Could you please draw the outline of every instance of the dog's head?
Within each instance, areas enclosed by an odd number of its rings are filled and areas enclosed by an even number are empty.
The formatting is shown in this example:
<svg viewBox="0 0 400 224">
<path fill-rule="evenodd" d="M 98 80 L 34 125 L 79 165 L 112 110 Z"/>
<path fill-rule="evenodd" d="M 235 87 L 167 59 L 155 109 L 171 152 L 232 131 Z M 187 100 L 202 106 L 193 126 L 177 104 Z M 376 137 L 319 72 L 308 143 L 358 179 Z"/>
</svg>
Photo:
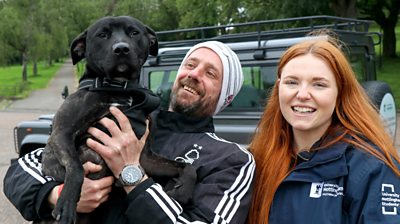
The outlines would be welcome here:
<svg viewBox="0 0 400 224">
<path fill-rule="evenodd" d="M 155 32 L 150 28 L 138 20 L 128 16 L 122 16 L 118 17 L 105 17 L 97 21 L 74 39 L 71 45 L 71 56 L 74 65 L 84 58 L 86 58 L 86 63 L 87 71 L 85 75 L 92 76 L 87 78 L 102 77 L 118 80 L 139 80 L 140 70 L 147 58 L 149 54 L 155 56 L 158 54 L 158 43 Z"/>
</svg>

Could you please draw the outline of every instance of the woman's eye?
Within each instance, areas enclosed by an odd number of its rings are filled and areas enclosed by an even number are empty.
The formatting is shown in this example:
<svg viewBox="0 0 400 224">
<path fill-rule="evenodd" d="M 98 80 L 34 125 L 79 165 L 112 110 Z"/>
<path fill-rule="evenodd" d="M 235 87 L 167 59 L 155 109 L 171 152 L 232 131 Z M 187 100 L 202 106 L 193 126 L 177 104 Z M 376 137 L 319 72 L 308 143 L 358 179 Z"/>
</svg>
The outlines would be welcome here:
<svg viewBox="0 0 400 224">
<path fill-rule="evenodd" d="M 322 87 L 326 87 L 329 86 L 325 83 L 320 82 L 316 82 L 315 84 L 314 82 L 314 86 L 324 88 Z"/>
<path fill-rule="evenodd" d="M 296 85 L 298 82 L 295 80 L 286 80 L 285 79 L 284 84 L 291 85 Z"/>
</svg>

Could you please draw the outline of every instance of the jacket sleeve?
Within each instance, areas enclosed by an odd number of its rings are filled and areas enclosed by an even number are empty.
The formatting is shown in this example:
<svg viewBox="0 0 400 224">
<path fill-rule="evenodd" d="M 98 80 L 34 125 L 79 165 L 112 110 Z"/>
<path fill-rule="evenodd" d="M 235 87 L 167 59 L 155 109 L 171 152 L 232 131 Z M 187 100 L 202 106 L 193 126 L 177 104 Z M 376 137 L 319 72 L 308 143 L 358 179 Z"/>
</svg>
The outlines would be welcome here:
<svg viewBox="0 0 400 224">
<path fill-rule="evenodd" d="M 388 166 L 381 161 L 371 157 L 360 162 L 357 174 L 349 178 L 348 188 L 352 188 L 350 195 L 352 198 L 351 203 L 348 203 L 350 207 L 349 206 L 350 223 L 361 223 L 370 224 L 375 223 L 396 224 L 400 222 L 400 177 L 395 174 Z"/>
<path fill-rule="evenodd" d="M 4 184 L 3 189 L 4 193 L 9 200 L 17 209 L 26 220 L 38 220 L 51 216 L 51 210 L 47 205 L 47 195 L 55 186 L 59 184 L 49 177 L 44 177 L 41 171 L 41 156 L 43 149 L 38 149 L 12 162 L 5 176 L 3 183 Z"/>
<path fill-rule="evenodd" d="M 208 174 L 201 174 L 195 187 L 193 195 L 193 202 L 189 205 L 181 205 L 172 198 L 167 195 L 161 186 L 151 180 L 147 180 L 134 189 L 128 196 L 128 206 L 125 214 L 129 223 L 160 224 L 183 223 L 229 223 L 240 224 L 246 222 L 252 191 L 251 193 L 255 164 L 251 153 L 234 153 L 218 161 L 220 167 L 215 167 L 204 165 L 208 169 L 201 171 L 201 168 L 198 173 L 205 172 Z"/>
</svg>

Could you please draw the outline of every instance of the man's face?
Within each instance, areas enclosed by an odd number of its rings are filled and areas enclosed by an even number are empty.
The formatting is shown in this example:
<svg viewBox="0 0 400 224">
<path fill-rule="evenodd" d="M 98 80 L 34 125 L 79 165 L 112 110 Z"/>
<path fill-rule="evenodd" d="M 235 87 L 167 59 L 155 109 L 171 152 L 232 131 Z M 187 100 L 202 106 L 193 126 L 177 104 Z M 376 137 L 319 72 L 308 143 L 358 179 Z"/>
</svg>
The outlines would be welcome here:
<svg viewBox="0 0 400 224">
<path fill-rule="evenodd" d="M 218 55 L 210 49 L 202 47 L 204 48 L 195 49 L 183 63 L 182 67 L 177 75 L 177 78 L 172 88 L 171 95 L 170 110 L 184 114 L 199 117 L 212 116 L 216 108 L 222 85 L 223 67 L 222 62 Z"/>
</svg>

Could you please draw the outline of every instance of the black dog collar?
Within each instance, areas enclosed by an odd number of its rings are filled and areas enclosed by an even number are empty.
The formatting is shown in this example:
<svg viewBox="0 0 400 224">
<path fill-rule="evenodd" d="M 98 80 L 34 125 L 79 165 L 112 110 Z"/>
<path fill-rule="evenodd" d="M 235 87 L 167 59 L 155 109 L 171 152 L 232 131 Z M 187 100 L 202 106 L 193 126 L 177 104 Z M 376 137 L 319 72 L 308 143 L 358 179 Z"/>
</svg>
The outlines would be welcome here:
<svg viewBox="0 0 400 224">
<path fill-rule="evenodd" d="M 145 122 L 149 114 L 159 107 L 160 103 L 159 97 L 150 90 L 140 85 L 135 82 L 110 80 L 111 79 L 94 78 L 96 79 L 85 79 L 81 80 L 79 86 L 79 90 L 83 89 L 87 89 L 90 91 L 102 91 L 125 96 L 132 100 L 130 106 L 119 107 L 129 119 L 131 124 L 134 129 L 136 135 L 139 139 L 145 132 L 146 128 L 146 124 Z"/>
<path fill-rule="evenodd" d="M 80 81 L 78 89 L 88 89 L 91 91 L 105 91 L 128 90 L 128 91 L 132 89 L 144 88 L 144 87 L 136 83 L 128 81 L 122 81 L 112 80 L 105 78 L 96 78 L 94 79 L 84 79 Z"/>
</svg>

